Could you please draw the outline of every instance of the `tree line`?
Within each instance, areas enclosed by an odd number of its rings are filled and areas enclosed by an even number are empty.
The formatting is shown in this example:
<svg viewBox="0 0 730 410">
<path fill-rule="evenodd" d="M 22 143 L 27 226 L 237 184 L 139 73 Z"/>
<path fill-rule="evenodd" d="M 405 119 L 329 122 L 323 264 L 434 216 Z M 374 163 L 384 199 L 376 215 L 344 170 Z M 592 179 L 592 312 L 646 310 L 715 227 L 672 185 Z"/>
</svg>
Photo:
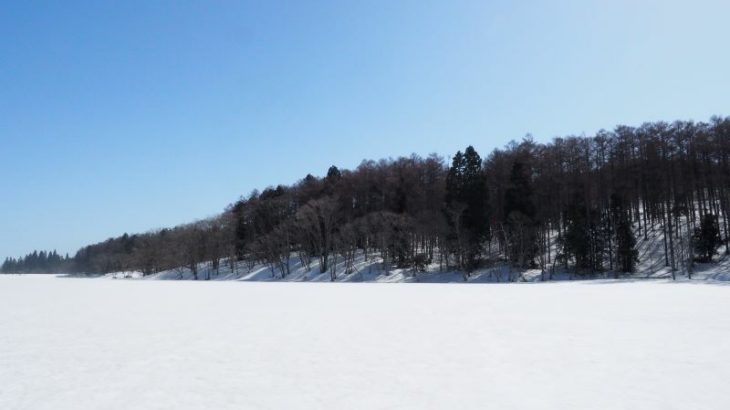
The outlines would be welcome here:
<svg viewBox="0 0 730 410">
<path fill-rule="evenodd" d="M 208 279 L 228 263 L 233 270 L 242 263 L 249 268 L 263 262 L 281 277 L 289 275 L 292 257 L 306 267 L 328 272 L 333 280 L 353 272 L 356 255 L 381 261 L 384 270 L 405 267 L 419 272 L 438 263 L 439 269 L 463 271 L 466 280 L 475 269 L 503 263 L 518 269 L 541 269 L 547 280 L 558 270 L 586 276 L 608 272 L 616 276 L 635 271 L 640 260 L 637 243 L 653 238 L 661 238 L 663 263 L 674 276 L 679 272 L 691 275 L 694 262 L 710 262 L 723 245 L 728 249 L 728 211 L 730 203 L 730 118 L 714 117 L 708 122 L 679 121 L 646 123 L 638 127 L 620 126 L 611 131 L 601 130 L 593 136 L 565 136 L 544 144 L 527 137 L 481 157 L 472 146 L 456 153 L 449 162 L 437 155 L 363 161 L 355 170 L 341 170 L 332 165 L 324 177 L 307 176 L 291 186 L 280 185 L 256 191 L 228 206 L 222 214 L 202 221 L 141 234 L 125 235 L 79 249 L 68 266 L 70 271 L 99 273 L 134 270 L 148 274 L 173 269 L 189 269 L 196 279 Z M 203 263 L 211 268 L 198 272 Z"/>
<path fill-rule="evenodd" d="M 71 269 L 73 265 L 73 259 L 69 255 L 61 256 L 54 250 L 49 252 L 45 251 L 36 251 L 19 258 L 6 258 L 2 265 L 0 265 L 0 272 L 7 273 L 52 273 L 65 272 Z"/>
</svg>

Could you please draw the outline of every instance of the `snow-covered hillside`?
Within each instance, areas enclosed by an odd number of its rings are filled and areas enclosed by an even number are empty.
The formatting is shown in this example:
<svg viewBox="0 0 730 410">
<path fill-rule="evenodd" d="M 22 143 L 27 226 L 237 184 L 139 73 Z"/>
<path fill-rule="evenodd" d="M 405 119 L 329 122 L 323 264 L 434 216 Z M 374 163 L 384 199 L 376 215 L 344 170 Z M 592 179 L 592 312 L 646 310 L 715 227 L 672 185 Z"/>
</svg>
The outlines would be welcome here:
<svg viewBox="0 0 730 410">
<path fill-rule="evenodd" d="M 438 283 L 463 282 L 476 283 L 525 282 L 573 279 L 597 279 L 614 278 L 614 273 L 609 271 L 599 272 L 593 275 L 578 275 L 560 266 L 548 266 L 544 271 L 540 269 L 522 270 L 511 268 L 507 263 L 501 262 L 477 270 L 467 275 L 463 272 L 447 268 L 436 263 L 427 266 L 424 272 L 411 269 L 386 268 L 379 257 L 372 255 L 366 259 L 360 251 L 355 258 L 352 271 L 347 272 L 343 261 L 339 258 L 337 263 L 333 263 L 336 281 L 341 282 L 389 282 L 394 283 L 405 282 Z M 321 273 L 316 262 L 307 269 L 294 253 L 289 260 L 289 273 L 284 276 L 278 267 L 260 263 L 252 264 L 242 261 L 231 264 L 224 260 L 216 271 L 210 263 L 199 264 L 197 279 L 202 280 L 282 281 L 309 281 L 318 282 L 331 281 L 331 271 Z M 622 278 L 647 279 L 671 278 L 671 270 L 664 265 L 664 255 L 661 239 L 640 240 L 637 246 L 641 259 L 637 272 L 629 275 L 621 273 Z M 722 248 L 719 256 L 711 263 L 695 263 L 692 279 L 696 281 L 730 281 L 730 258 Z M 189 268 L 181 267 L 146 276 L 136 271 L 111 273 L 104 276 L 115 279 L 134 279 L 191 280 L 195 277 Z M 684 268 L 678 268 L 675 275 L 679 281 L 688 279 Z"/>
<path fill-rule="evenodd" d="M 571 409 L 729 409 L 730 351 L 730 288 L 722 284 L 673 283 L 669 281 L 585 281 L 477 286 L 454 284 L 395 285 L 327 283 L 246 283 L 89 280 L 28 275 L 0 275 L 0 409 L 321 409 L 426 408 Z"/>
<path fill-rule="evenodd" d="M 476 283 L 495 282 L 528 282 L 569 279 L 597 279 L 614 278 L 617 274 L 609 270 L 592 274 L 576 274 L 570 266 L 566 269 L 563 264 L 555 260 L 555 255 L 560 251 L 557 232 L 553 232 L 550 242 L 550 252 L 535 260 L 547 261 L 544 269 L 521 270 L 510 267 L 496 246 L 484 249 L 485 266 L 468 275 L 438 262 L 438 257 L 423 271 L 416 271 L 412 268 L 402 269 L 384 265 L 377 252 L 369 252 L 367 258 L 361 249 L 356 252 L 352 266 L 349 272 L 341 255 L 332 256 L 331 269 L 321 273 L 317 261 L 311 261 L 309 267 L 304 265 L 296 252 L 292 253 L 288 261 L 288 274 L 283 274 L 281 266 L 240 260 L 230 265 L 227 259 L 222 259 L 217 270 L 210 261 L 197 266 L 197 280 L 285 281 L 332 281 L 333 270 L 336 282 L 412 282 L 435 283 L 466 282 Z M 639 261 L 633 274 L 618 273 L 619 277 L 641 279 L 660 279 L 672 277 L 672 271 L 666 264 L 668 260 L 665 256 L 664 235 L 660 225 L 654 225 L 645 234 L 635 226 L 636 245 Z M 730 255 L 722 245 L 711 263 L 694 263 L 692 267 L 692 280 L 730 281 Z M 180 267 L 146 276 L 137 271 L 109 273 L 106 277 L 118 279 L 143 279 L 192 280 L 196 277 L 188 267 Z M 687 250 L 680 245 L 675 243 L 675 279 L 688 280 L 688 258 L 680 253 Z M 680 227 L 680 232 L 686 232 L 690 229 L 685 217 Z M 674 242 L 687 241 L 684 234 Z"/>
</svg>

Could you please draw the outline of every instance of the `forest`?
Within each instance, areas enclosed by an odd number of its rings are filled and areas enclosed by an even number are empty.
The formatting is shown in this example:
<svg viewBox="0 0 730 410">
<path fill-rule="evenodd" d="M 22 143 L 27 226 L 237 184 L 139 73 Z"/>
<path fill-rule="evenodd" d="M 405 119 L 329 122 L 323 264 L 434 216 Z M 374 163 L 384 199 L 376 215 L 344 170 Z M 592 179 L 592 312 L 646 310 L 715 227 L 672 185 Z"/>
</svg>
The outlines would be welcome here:
<svg viewBox="0 0 730 410">
<path fill-rule="evenodd" d="M 569 136 L 538 144 L 529 136 L 483 157 L 470 145 L 447 160 L 437 155 L 363 161 L 354 171 L 331 166 L 324 177 L 306 176 L 292 185 L 271 187 L 252 193 L 230 205 L 218 216 L 184 225 L 137 234 L 127 234 L 81 248 L 73 257 L 62 257 L 54 252 L 34 252 L 22 258 L 7 258 L 0 269 L 5 273 L 41 272 L 104 273 L 135 270 L 148 274 L 181 267 L 189 269 L 196 279 L 207 279 L 223 265 L 267 263 L 280 277 L 287 277 L 293 257 L 307 267 L 330 273 L 334 281 L 338 273 L 331 269 L 334 260 L 344 261 L 344 275 L 351 273 L 356 254 L 379 259 L 384 269 L 407 268 L 422 272 L 430 266 L 464 272 L 465 280 L 476 269 L 504 262 L 517 269 L 540 269 L 548 280 L 557 269 L 588 277 L 599 274 L 617 277 L 633 273 L 640 258 L 636 250 L 637 239 L 658 232 L 662 235 L 664 264 L 673 274 L 691 275 L 694 262 L 710 263 L 720 251 L 728 252 L 730 192 L 730 117 L 713 117 L 707 122 L 676 121 L 646 123 L 638 127 L 618 126 L 612 131 L 601 130 L 592 136 Z M 210 266 L 199 275 L 200 265 Z"/>
</svg>

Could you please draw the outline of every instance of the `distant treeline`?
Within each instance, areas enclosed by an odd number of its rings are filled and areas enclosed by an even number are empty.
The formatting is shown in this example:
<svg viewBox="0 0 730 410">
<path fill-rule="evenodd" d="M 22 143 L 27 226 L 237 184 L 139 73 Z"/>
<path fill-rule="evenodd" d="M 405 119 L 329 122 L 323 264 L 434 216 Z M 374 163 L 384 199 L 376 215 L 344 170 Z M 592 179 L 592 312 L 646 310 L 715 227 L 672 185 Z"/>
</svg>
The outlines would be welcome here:
<svg viewBox="0 0 730 410">
<path fill-rule="evenodd" d="M 363 162 L 354 171 L 331 167 L 324 178 L 308 175 L 294 185 L 271 187 L 238 200 L 216 218 L 153 232 L 118 237 L 79 249 L 69 266 L 72 271 L 101 273 L 136 269 L 147 274 L 179 267 L 188 267 L 197 279 L 200 263 L 208 262 L 215 273 L 223 262 L 267 263 L 283 277 L 289 273 L 289 257 L 294 254 L 307 267 L 314 265 L 336 277 L 331 262 L 336 257 L 351 272 L 356 252 L 382 258 L 384 267 L 421 269 L 438 262 L 442 268 L 463 270 L 464 274 L 493 263 L 508 263 L 518 268 L 541 268 L 549 275 L 556 267 L 581 274 L 632 272 L 638 263 L 637 237 L 663 233 L 665 265 L 673 272 L 691 272 L 694 260 L 709 261 L 729 238 L 728 213 L 730 206 L 730 118 L 713 117 L 709 122 L 647 123 L 639 127 L 622 126 L 588 137 L 559 137 L 544 145 L 528 138 L 494 151 L 484 159 L 471 147 L 456 153 L 449 163 L 436 155 Z"/>
<path fill-rule="evenodd" d="M 54 250 L 50 252 L 42 251 L 40 252 L 36 251 L 18 259 L 11 258 L 7 258 L 0 267 L 0 272 L 7 273 L 47 273 L 68 272 L 73 266 L 73 259 L 67 255 L 61 256 Z"/>
</svg>

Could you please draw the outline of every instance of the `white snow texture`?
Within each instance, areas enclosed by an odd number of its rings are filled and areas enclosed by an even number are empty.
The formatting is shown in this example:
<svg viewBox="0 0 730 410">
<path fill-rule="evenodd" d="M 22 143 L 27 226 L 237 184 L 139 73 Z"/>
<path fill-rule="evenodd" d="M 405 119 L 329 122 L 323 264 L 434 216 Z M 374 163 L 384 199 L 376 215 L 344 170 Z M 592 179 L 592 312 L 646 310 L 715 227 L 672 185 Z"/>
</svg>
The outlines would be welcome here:
<svg viewBox="0 0 730 410">
<path fill-rule="evenodd" d="M 458 284 L 286 283 L 194 281 L 127 281 L 30 275 L 0 275 L 0 409 L 487 409 L 730 409 L 727 384 L 730 379 L 730 288 L 722 283 L 674 283 L 664 280 L 622 281 L 574 281 L 472 285 Z"/>
</svg>

